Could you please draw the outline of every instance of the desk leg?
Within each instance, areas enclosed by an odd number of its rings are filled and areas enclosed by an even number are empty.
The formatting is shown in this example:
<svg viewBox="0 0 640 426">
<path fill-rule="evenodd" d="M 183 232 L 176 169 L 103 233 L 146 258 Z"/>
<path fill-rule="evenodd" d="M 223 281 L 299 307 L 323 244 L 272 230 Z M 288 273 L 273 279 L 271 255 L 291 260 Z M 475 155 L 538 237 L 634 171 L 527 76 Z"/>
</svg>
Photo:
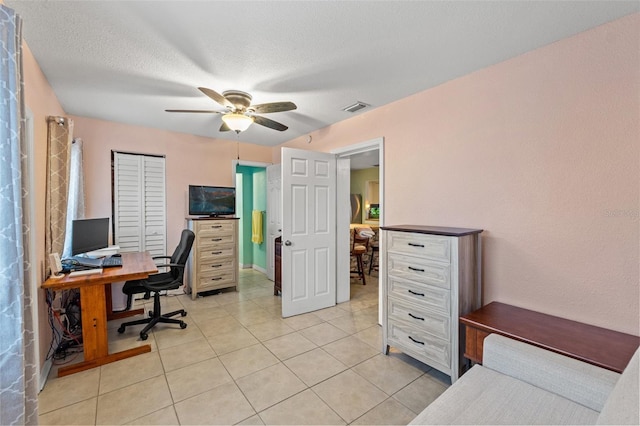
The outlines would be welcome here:
<svg viewBox="0 0 640 426">
<path fill-rule="evenodd" d="M 112 354 L 108 353 L 107 316 L 107 310 L 105 296 L 105 285 L 96 285 L 81 287 L 80 291 L 82 326 L 84 361 L 73 365 L 63 367 L 58 370 L 58 376 L 61 377 L 77 372 L 82 371 L 119 360 L 151 351 L 150 345 L 144 345 L 127 350 Z"/>
<path fill-rule="evenodd" d="M 82 287 L 80 290 L 81 301 L 82 329 L 85 361 L 90 361 L 99 358 L 104 357 L 108 355 L 108 347 L 106 316 L 107 317 L 104 285 L 94 285 L 92 286 Z"/>
</svg>

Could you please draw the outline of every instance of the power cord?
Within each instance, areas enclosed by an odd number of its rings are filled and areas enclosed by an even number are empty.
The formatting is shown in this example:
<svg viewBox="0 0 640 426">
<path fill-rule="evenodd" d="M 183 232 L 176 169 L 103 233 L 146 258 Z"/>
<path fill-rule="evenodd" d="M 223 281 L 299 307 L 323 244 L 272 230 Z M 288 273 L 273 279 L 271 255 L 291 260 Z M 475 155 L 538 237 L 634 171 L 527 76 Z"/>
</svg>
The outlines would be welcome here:
<svg viewBox="0 0 640 426">
<path fill-rule="evenodd" d="M 52 331 L 52 339 L 45 359 L 62 360 L 66 359 L 68 355 L 78 352 L 69 350 L 72 347 L 82 347 L 82 333 L 80 317 L 79 294 L 78 290 L 64 290 L 60 295 L 61 304 L 59 308 L 54 308 L 54 304 L 56 297 L 55 291 L 47 290 L 46 295 L 46 301 L 48 309 L 48 321 Z M 75 357 L 68 361 L 72 361 Z"/>
</svg>

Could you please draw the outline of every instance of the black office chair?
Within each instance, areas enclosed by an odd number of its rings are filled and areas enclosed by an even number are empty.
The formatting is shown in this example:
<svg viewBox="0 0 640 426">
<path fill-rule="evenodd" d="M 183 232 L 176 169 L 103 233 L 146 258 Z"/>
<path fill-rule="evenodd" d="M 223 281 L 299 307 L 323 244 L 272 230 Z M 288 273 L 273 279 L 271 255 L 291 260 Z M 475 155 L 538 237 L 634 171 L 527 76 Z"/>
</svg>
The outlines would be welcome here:
<svg viewBox="0 0 640 426">
<path fill-rule="evenodd" d="M 159 267 L 170 267 L 169 271 L 151 275 L 147 279 L 141 280 L 127 281 L 122 290 L 128 297 L 127 305 L 130 306 L 130 301 L 134 294 L 152 292 L 154 300 L 154 306 L 149 318 L 142 319 L 124 323 L 118 328 L 118 333 L 124 333 L 126 327 L 141 324 L 147 324 L 140 333 L 140 338 L 145 341 L 148 337 L 147 332 L 158 323 L 168 323 L 179 324 L 182 329 L 186 328 L 187 324 L 183 321 L 169 317 L 179 314 L 183 317 L 188 314 L 184 309 L 164 314 L 161 313 L 160 301 L 160 292 L 165 290 L 176 289 L 183 285 L 184 268 L 193 244 L 194 238 L 194 233 L 187 229 L 182 231 L 180 243 L 176 248 L 172 256 L 156 256 L 152 259 L 170 259 L 170 264 L 156 265 Z"/>
</svg>

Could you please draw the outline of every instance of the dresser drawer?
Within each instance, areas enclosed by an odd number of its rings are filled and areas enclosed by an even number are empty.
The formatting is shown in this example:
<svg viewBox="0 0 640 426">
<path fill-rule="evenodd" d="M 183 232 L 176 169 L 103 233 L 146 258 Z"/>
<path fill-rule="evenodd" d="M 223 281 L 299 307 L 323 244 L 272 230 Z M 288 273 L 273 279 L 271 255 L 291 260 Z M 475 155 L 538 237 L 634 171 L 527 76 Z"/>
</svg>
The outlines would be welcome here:
<svg viewBox="0 0 640 426">
<path fill-rule="evenodd" d="M 218 259 L 214 258 L 203 261 L 198 264 L 199 273 L 202 275 L 207 274 L 217 273 L 221 271 L 225 271 L 229 269 L 233 269 L 237 266 L 235 258 L 227 257 L 229 258 L 220 258 Z"/>
<path fill-rule="evenodd" d="M 408 303 L 391 298 L 388 298 L 388 315 L 390 320 L 396 320 L 406 322 L 420 329 L 420 331 L 431 334 L 442 339 L 448 340 L 450 336 L 450 320 L 448 316 L 442 315 L 414 304 Z"/>
<path fill-rule="evenodd" d="M 208 248 L 212 248 L 219 247 L 223 245 L 226 246 L 235 244 L 235 233 L 229 234 L 218 234 L 198 235 L 198 248 L 201 250 L 207 250 Z"/>
<path fill-rule="evenodd" d="M 388 290 L 389 296 L 415 303 L 428 307 L 435 312 L 439 312 L 445 315 L 449 315 L 451 309 L 450 290 L 440 288 L 410 281 L 405 279 L 389 276 L 388 279 Z"/>
<path fill-rule="evenodd" d="M 220 221 L 214 220 L 212 221 L 200 221 L 196 222 L 196 226 L 197 230 L 196 232 L 199 236 L 206 235 L 228 234 L 233 233 L 235 225 L 235 221 Z"/>
<path fill-rule="evenodd" d="M 450 289 L 450 266 L 415 257 L 401 255 L 394 253 L 389 253 L 388 258 L 388 274 L 392 277 L 402 278 L 418 282 L 427 284 L 446 289 Z"/>
<path fill-rule="evenodd" d="M 422 257 L 443 262 L 448 264 L 451 260 L 451 241 L 449 237 L 392 231 L 388 233 L 387 247 L 388 251 Z"/>
<path fill-rule="evenodd" d="M 235 257 L 235 252 L 236 248 L 235 245 L 226 245 L 223 244 L 219 245 L 213 245 L 206 247 L 200 248 L 199 255 L 199 262 L 202 263 L 211 262 L 217 260 L 225 259 L 231 257 Z"/>
<path fill-rule="evenodd" d="M 231 269 L 226 270 L 217 272 L 215 271 L 208 273 L 204 273 L 200 274 L 197 289 L 198 292 L 206 291 L 219 288 L 224 288 L 229 286 L 229 284 L 236 285 L 236 277 L 235 270 Z"/>
<path fill-rule="evenodd" d="M 411 326 L 401 322 L 389 320 L 388 325 L 388 343 L 408 354 L 416 357 L 426 363 L 439 369 L 444 372 L 451 369 L 451 352 L 449 342 L 430 335 L 420 330 L 420 328 Z"/>
</svg>

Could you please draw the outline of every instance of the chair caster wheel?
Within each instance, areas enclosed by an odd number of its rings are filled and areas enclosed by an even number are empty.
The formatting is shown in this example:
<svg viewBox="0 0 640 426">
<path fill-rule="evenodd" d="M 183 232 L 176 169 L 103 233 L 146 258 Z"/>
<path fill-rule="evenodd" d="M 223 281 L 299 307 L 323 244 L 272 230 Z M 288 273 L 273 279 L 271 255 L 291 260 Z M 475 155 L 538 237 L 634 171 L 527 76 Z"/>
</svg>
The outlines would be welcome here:
<svg viewBox="0 0 640 426">
<path fill-rule="evenodd" d="M 147 341 L 148 335 L 147 333 L 146 333 L 140 333 L 140 336 L 141 340 L 145 341 L 146 339 Z"/>
<path fill-rule="evenodd" d="M 125 332 L 125 328 L 124 326 L 120 326 L 117 330 L 119 334 L 120 333 L 121 334 Z"/>
<path fill-rule="evenodd" d="M 187 328 L 187 323 L 183 322 L 180 323 L 180 328 L 183 329 Z"/>
<path fill-rule="evenodd" d="M 148 311 L 148 317 L 153 317 L 153 311 Z"/>
<path fill-rule="evenodd" d="M 181 312 L 181 316 L 184 317 L 188 314 L 185 312 Z"/>
</svg>

